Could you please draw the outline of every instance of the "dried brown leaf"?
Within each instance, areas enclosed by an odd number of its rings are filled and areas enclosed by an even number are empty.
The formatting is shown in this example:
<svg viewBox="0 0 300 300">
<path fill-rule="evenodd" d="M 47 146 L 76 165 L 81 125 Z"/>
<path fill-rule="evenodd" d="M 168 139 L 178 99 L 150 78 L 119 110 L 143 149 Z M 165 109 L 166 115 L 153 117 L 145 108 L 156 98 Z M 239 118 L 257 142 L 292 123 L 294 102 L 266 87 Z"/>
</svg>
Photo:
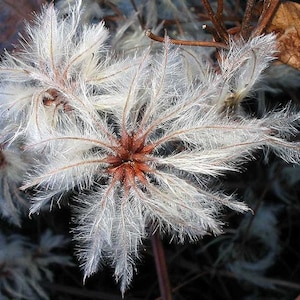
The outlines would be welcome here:
<svg viewBox="0 0 300 300">
<path fill-rule="evenodd" d="M 288 1 L 280 4 L 271 22 L 266 31 L 269 33 L 273 32 L 277 33 L 277 37 L 279 54 L 279 60 L 284 63 L 289 65 L 299 70 L 300 70 L 300 4 L 298 3 Z"/>
</svg>

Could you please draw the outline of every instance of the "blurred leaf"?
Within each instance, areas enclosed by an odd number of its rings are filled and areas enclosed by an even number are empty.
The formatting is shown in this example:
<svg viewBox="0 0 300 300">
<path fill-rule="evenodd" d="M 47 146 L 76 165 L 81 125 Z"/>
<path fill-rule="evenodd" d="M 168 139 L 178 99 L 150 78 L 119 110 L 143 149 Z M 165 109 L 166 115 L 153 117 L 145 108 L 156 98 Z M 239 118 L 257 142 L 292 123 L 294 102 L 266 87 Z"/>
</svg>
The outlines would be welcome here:
<svg viewBox="0 0 300 300">
<path fill-rule="evenodd" d="M 32 12 L 40 10 L 41 4 L 47 2 L 44 0 L 20 0 L 16 1 L 12 0 L 0 0 L 0 54 L 4 48 L 8 49 L 8 50 L 12 49 L 12 44 L 17 43 L 18 37 L 18 33 L 23 31 L 24 27 L 24 20 L 31 21 L 34 13 Z"/>
<path fill-rule="evenodd" d="M 267 29 L 267 33 L 274 32 L 277 34 L 278 38 L 279 59 L 280 61 L 293 67 L 300 70 L 300 4 L 295 2 L 288 1 L 280 4 L 270 24 Z"/>
</svg>

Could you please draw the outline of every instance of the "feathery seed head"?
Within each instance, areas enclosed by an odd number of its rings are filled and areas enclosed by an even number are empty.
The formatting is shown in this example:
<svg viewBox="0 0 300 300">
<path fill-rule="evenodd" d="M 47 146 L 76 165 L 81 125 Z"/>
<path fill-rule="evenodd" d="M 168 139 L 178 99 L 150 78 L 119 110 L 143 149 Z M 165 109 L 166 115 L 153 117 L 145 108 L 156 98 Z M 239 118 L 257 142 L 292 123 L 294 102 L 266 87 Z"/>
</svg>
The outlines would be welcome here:
<svg viewBox="0 0 300 300">
<path fill-rule="evenodd" d="M 171 49 L 170 45 L 166 44 L 162 55 L 151 57 L 148 50 L 124 94 L 122 113 L 99 116 L 95 119 L 97 131 L 82 130 L 78 132 L 71 131 L 44 141 L 54 152 L 55 158 L 50 158 L 51 164 L 45 163 L 39 165 L 35 173 L 30 175 L 28 184 L 23 187 L 38 186 L 38 191 L 30 211 L 35 212 L 50 201 L 52 196 L 59 196 L 75 187 L 83 192 L 77 196 L 77 225 L 75 237 L 79 244 L 78 255 L 84 270 L 85 278 L 96 272 L 102 259 L 106 259 L 115 269 L 115 277 L 121 284 L 121 291 L 125 291 L 133 276 L 134 266 L 142 240 L 148 236 L 147 228 L 154 223 L 157 230 L 168 233 L 179 241 L 194 240 L 209 232 L 219 235 L 221 223 L 218 219 L 220 209 L 225 206 L 240 212 L 248 210 L 245 204 L 236 201 L 233 196 L 209 189 L 209 177 L 219 175 L 229 170 L 238 170 L 237 162 L 241 162 L 250 157 L 251 152 L 262 147 L 268 139 L 271 130 L 260 120 L 233 120 L 220 116 L 215 108 L 208 108 L 206 104 L 216 92 L 218 86 L 213 84 L 209 90 L 199 87 L 195 89 L 184 80 L 179 81 L 182 67 L 180 52 Z M 151 72 L 145 70 L 151 65 Z"/>
<path fill-rule="evenodd" d="M 59 19 L 52 5 L 45 9 L 34 28 L 28 27 L 29 41 L 24 43 L 24 52 L 16 56 L 7 54 L 0 68 L 0 75 L 3 80 L 1 92 L 1 109 L 8 108 L 11 117 L 22 116 L 19 132 L 31 138 L 26 146 L 27 150 L 38 149 L 42 146 L 45 159 L 37 161 L 22 189 L 31 188 L 36 192 L 30 212 L 36 212 L 49 203 L 59 202 L 64 194 L 73 191 L 76 195 L 75 239 L 78 243 L 78 255 L 86 278 L 96 272 L 103 261 L 114 267 L 116 280 L 120 282 L 122 294 L 126 290 L 132 279 L 141 243 L 152 233 L 148 230 L 153 224 L 156 230 L 169 235 L 180 242 L 187 240 L 194 241 L 208 233 L 219 234 L 221 230 L 220 212 L 224 206 L 242 213 L 250 209 L 244 204 L 235 200 L 234 195 L 227 195 L 219 189 L 212 189 L 211 179 L 230 171 L 239 171 L 241 163 L 251 158 L 254 151 L 269 147 L 289 162 L 300 162 L 299 145 L 285 140 L 294 133 L 293 121 L 299 121 L 299 114 L 285 111 L 271 114 L 259 119 L 242 115 L 237 117 L 220 113 L 229 100 L 234 105 L 248 95 L 261 73 L 272 59 L 275 43 L 273 35 L 256 37 L 247 41 L 230 41 L 230 51 L 223 54 L 219 74 L 212 68 L 206 70 L 201 62 L 198 69 L 204 74 L 195 76 L 195 81 L 187 77 L 180 50 L 172 48 L 167 39 L 162 51 L 150 56 L 151 48 L 133 58 L 116 61 L 102 46 L 108 35 L 102 23 L 91 27 L 79 27 L 80 1 L 67 19 Z"/>
<path fill-rule="evenodd" d="M 275 37 L 274 33 L 268 35 L 255 37 L 246 42 L 241 39 L 230 39 L 229 44 L 229 51 L 224 50 L 221 54 L 220 67 L 221 76 L 223 81 L 222 87 L 216 105 L 220 107 L 221 110 L 236 110 L 245 97 L 249 97 L 249 93 L 253 90 L 254 85 L 262 78 L 261 74 L 275 57 L 276 50 Z"/>
<path fill-rule="evenodd" d="M 21 42 L 22 50 L 10 54 L 6 52 L 0 65 L 1 90 L 0 95 L 0 107 L 6 118 L 7 122 L 17 121 L 20 126 L 18 131 L 19 135 L 25 134 L 30 140 L 37 141 L 54 132 L 62 132 L 72 126 L 90 126 L 97 110 L 113 110 L 118 108 L 121 104 L 118 96 L 112 97 L 113 93 L 117 94 L 118 86 L 122 87 L 128 83 L 124 75 L 131 72 L 139 58 L 115 60 L 105 44 L 109 32 L 105 29 L 103 21 L 96 25 L 85 26 L 80 23 L 80 15 L 81 1 L 77 1 L 74 7 L 67 16 L 60 16 L 52 4 L 44 7 L 42 13 L 36 17 L 35 25 L 27 25 L 27 35 Z"/>
</svg>

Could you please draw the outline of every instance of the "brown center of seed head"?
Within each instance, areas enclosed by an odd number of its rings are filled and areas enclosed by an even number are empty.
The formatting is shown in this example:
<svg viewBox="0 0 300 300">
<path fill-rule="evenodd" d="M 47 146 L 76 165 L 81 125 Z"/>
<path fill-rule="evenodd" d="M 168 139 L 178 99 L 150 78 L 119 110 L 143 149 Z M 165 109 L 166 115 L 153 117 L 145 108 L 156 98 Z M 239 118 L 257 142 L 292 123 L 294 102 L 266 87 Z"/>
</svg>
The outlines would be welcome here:
<svg viewBox="0 0 300 300">
<path fill-rule="evenodd" d="M 124 130 L 119 141 L 119 145 L 115 147 L 113 155 L 108 156 L 106 160 L 109 165 L 107 170 L 113 177 L 113 182 L 120 182 L 124 187 L 125 194 L 127 194 L 131 188 L 135 188 L 138 181 L 144 185 L 148 185 L 148 180 L 146 176 L 147 173 L 153 173 L 153 170 L 149 164 L 150 159 L 149 155 L 155 148 L 151 145 L 145 145 L 145 137 L 136 135 L 135 133 L 129 134 Z"/>
</svg>

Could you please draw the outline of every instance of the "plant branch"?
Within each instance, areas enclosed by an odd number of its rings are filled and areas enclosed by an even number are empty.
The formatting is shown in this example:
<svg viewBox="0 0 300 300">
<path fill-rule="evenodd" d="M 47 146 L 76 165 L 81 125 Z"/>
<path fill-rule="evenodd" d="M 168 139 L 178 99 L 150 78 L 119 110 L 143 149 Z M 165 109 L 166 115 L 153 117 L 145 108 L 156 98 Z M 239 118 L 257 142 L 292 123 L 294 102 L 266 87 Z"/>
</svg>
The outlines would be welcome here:
<svg viewBox="0 0 300 300">
<path fill-rule="evenodd" d="M 224 4 L 223 0 L 218 0 L 217 5 L 217 12 L 216 17 L 217 15 L 218 20 L 223 20 L 223 14 Z"/>
<path fill-rule="evenodd" d="M 246 6 L 246 7 L 243 18 L 242 23 L 240 34 L 245 40 L 248 40 L 249 36 L 250 38 L 251 28 L 251 21 L 255 0 L 248 0 Z"/>
<path fill-rule="evenodd" d="M 266 28 L 269 23 L 272 19 L 280 3 L 280 0 L 270 0 L 264 2 L 264 7 L 263 12 L 260 18 L 259 19 L 258 24 L 253 32 L 253 36 L 258 36 L 262 34 Z"/>
<path fill-rule="evenodd" d="M 169 42 L 173 44 L 179 45 L 194 46 L 211 47 L 228 49 L 228 47 L 226 44 L 218 42 L 202 41 L 191 41 L 185 40 L 169 39 Z M 159 36 L 152 33 L 150 29 L 147 29 L 145 33 L 149 38 L 155 41 L 161 42 L 165 42 L 167 40 L 164 38 Z"/>
<path fill-rule="evenodd" d="M 160 291 L 162 300 L 172 300 L 171 288 L 168 273 L 163 246 L 159 235 L 157 232 L 153 232 L 151 239 L 152 247 L 155 261 L 156 269 L 157 274 L 159 283 Z"/>
<path fill-rule="evenodd" d="M 218 13 L 216 16 L 211 6 L 208 1 L 209 0 L 202 0 L 204 6 L 208 14 L 210 19 L 214 26 L 217 32 L 219 39 L 220 40 L 225 42 L 226 43 L 228 42 L 229 38 L 228 34 L 225 27 L 223 20 L 220 18 L 220 14 L 219 10 L 221 9 L 223 5 L 222 1 L 218 1 Z"/>
</svg>

